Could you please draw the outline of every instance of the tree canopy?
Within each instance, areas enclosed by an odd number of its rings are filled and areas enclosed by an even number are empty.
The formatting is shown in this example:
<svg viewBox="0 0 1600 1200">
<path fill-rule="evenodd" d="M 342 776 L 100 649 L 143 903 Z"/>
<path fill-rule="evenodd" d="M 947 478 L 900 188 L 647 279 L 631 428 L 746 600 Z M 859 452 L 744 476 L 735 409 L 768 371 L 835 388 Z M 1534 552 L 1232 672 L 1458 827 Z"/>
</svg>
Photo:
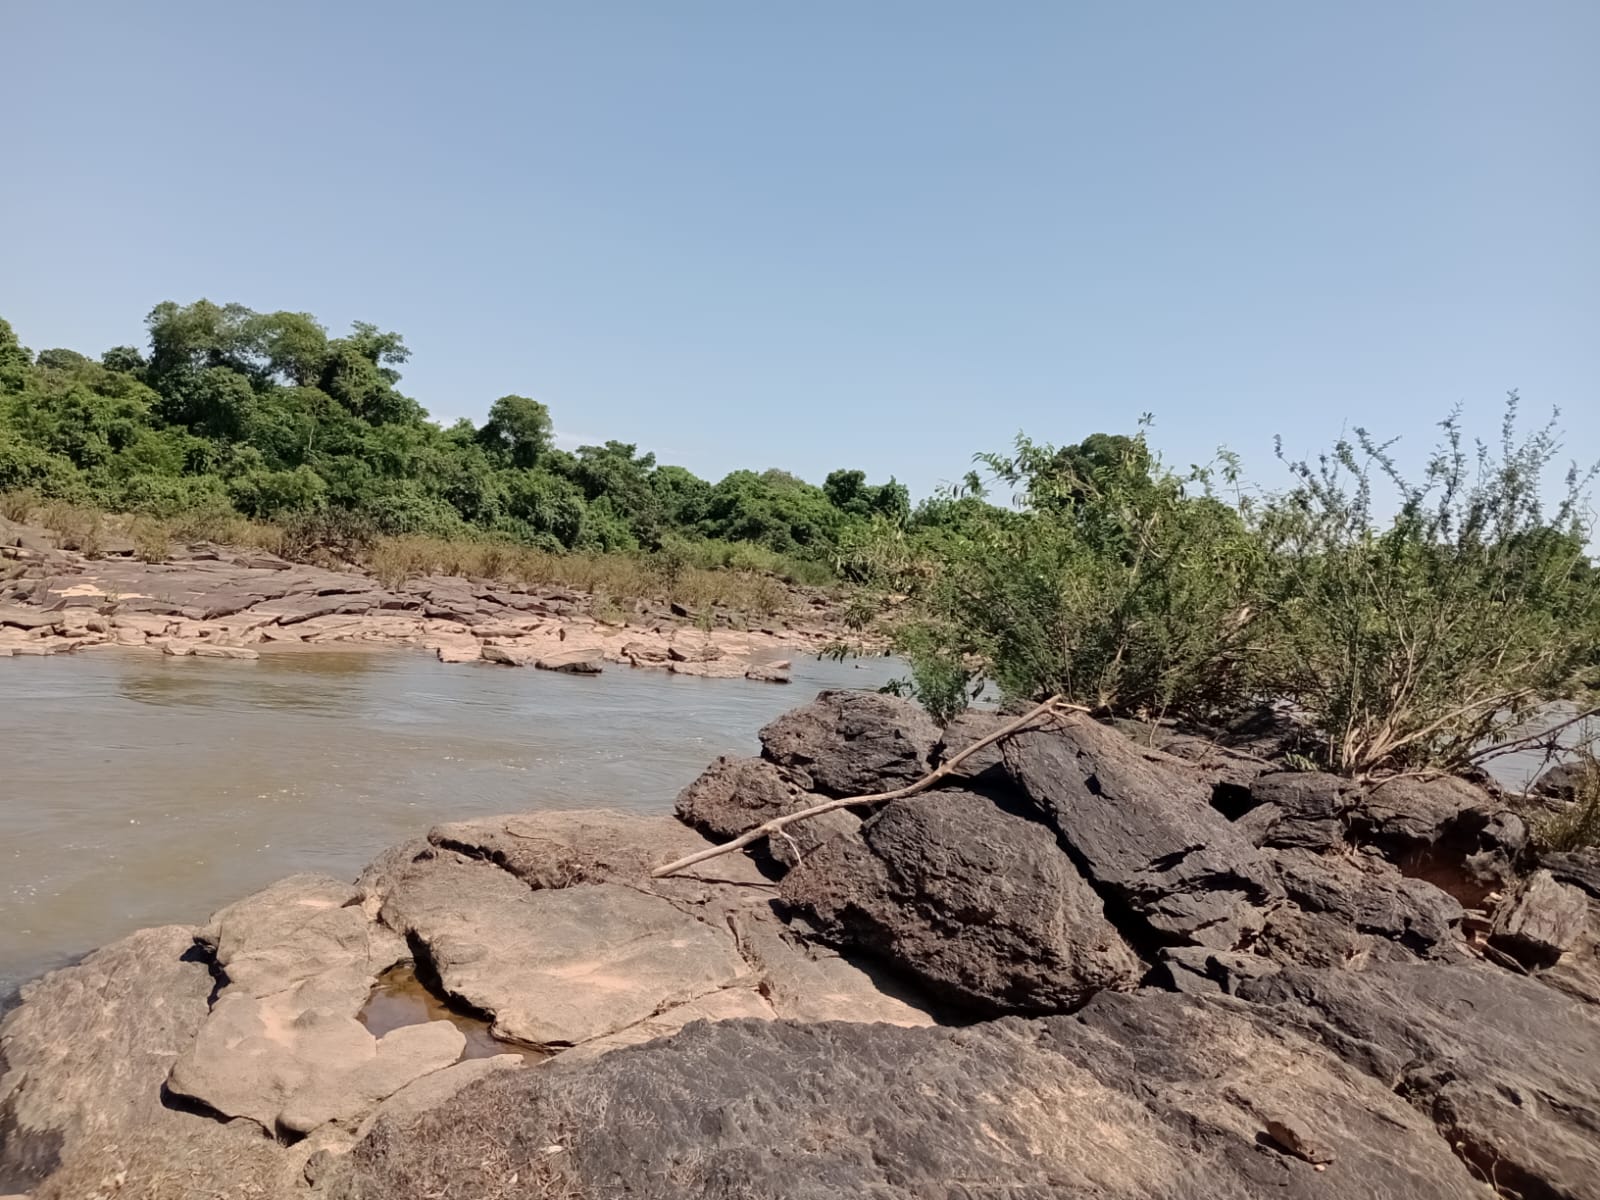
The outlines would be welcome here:
<svg viewBox="0 0 1600 1200">
<path fill-rule="evenodd" d="M 656 550 L 668 537 L 750 542 L 780 553 L 829 562 L 850 530 L 876 518 L 907 519 L 910 499 L 900 483 L 870 485 L 860 470 L 835 471 L 820 489 L 783 471 L 739 470 L 714 484 L 618 439 L 569 451 L 557 448 L 551 411 L 540 401 L 514 393 L 493 400 L 480 427 L 466 420 L 442 429 L 399 385 L 409 353 L 400 335 L 360 321 L 336 337 L 308 312 L 269 312 L 202 301 L 158 304 L 147 316 L 148 346 L 115 346 L 96 359 L 69 349 L 27 350 L 8 323 L 0 319 L 0 491 L 26 490 L 112 509 L 170 515 L 197 508 L 231 508 L 250 517 L 276 521 L 345 513 L 381 533 L 494 534 L 550 549 Z"/>
</svg>

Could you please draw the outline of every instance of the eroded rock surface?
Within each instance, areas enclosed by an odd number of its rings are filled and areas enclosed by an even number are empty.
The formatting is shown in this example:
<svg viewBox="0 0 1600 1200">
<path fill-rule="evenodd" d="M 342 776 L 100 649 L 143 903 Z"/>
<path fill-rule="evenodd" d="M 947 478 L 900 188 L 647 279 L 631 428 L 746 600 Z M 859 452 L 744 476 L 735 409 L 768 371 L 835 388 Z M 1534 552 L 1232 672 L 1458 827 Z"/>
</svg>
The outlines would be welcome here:
<svg viewBox="0 0 1600 1200">
<path fill-rule="evenodd" d="M 822 691 L 812 703 L 778 717 L 759 732 L 765 758 L 781 767 L 805 790 L 846 798 L 914 783 L 929 771 L 941 731 L 918 705 L 896 697 L 876 693 L 837 691 Z"/>
<path fill-rule="evenodd" d="M 1600 1194 L 1600 1026 L 1592 1009 L 1534 980 L 1489 967 L 1411 962 L 1375 965 L 1364 971 L 1310 971 L 1294 968 L 1242 986 L 1240 993 L 1296 1024 L 1431 1117 L 1445 1141 L 1509 1195 L 1590 1200 Z"/>
<path fill-rule="evenodd" d="M 619 1031 L 663 1009 L 733 984 L 747 971 L 728 930 L 711 928 L 678 910 L 670 901 L 615 884 L 580 884 L 558 889 L 534 891 L 497 866 L 441 855 L 428 869 L 410 874 L 389 895 L 382 909 L 383 922 L 426 947 L 428 963 L 446 993 L 473 1009 L 492 1014 L 495 1036 L 542 1047 L 573 1045 Z"/>
<path fill-rule="evenodd" d="M 1002 1021 L 961 1030 L 739 1021 L 694 1025 L 667 1041 L 626 1049 L 600 1059 L 492 1078 L 408 1125 L 379 1123 L 330 1182 L 329 1195 L 346 1200 L 412 1195 L 490 1194 L 610 1196 L 621 1179 L 631 1196 L 678 1200 L 699 1197 L 793 1200 L 950 1196 L 1161 1198 L 1366 1195 L 1458 1200 L 1477 1186 L 1425 1118 L 1380 1085 L 1310 1044 L 1241 1009 L 1171 995 L 1105 996 L 1074 1017 Z M 1277 1147 L 1267 1132 L 1275 1124 L 1303 1153 Z"/>
<path fill-rule="evenodd" d="M 1003 757 L 1008 773 L 1054 829 L 1076 866 L 1106 899 L 1136 915 L 1154 940 L 1231 949 L 1262 929 L 1268 904 L 1282 896 L 1282 889 L 1262 856 L 1210 803 L 1210 789 L 1157 752 L 1141 750 L 1111 728 L 1074 717 L 1052 729 L 1022 732 L 1005 742 Z"/>
<path fill-rule="evenodd" d="M 1143 972 L 1142 964 L 1104 915 L 1104 902 L 1061 851 L 1053 831 L 1038 821 L 999 808 L 991 797 L 963 790 L 945 790 L 890 803 L 854 836 L 837 838 L 823 846 L 786 877 L 780 894 L 832 941 L 870 953 L 917 977 L 936 995 L 962 1008 L 985 1012 L 1051 1012 L 1069 1009 L 1102 988 L 1131 986 Z"/>
</svg>

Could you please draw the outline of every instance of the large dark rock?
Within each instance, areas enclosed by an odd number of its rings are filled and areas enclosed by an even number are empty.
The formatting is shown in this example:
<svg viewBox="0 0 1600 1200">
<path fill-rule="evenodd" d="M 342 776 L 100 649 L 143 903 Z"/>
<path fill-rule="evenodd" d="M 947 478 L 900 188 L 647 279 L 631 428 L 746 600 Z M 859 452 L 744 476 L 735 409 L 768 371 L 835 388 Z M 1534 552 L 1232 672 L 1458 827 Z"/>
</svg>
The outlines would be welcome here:
<svg viewBox="0 0 1600 1200">
<path fill-rule="evenodd" d="M 1482 789 L 1456 776 L 1399 776 L 1369 786 L 1351 811 L 1350 821 L 1357 838 L 1400 852 L 1434 846 L 1454 835 L 1456 826 L 1474 812 L 1486 814 L 1500 808 Z M 1486 815 L 1478 823 L 1487 823 Z"/>
<path fill-rule="evenodd" d="M 803 789 L 841 798 L 893 789 L 914 782 L 928 772 L 941 733 L 921 707 L 897 697 L 875 693 L 847 691 L 824 691 L 811 703 L 782 715 L 759 731 L 765 757 L 779 766 Z"/>
<path fill-rule="evenodd" d="M 1455 899 L 1425 880 L 1405 877 L 1385 864 L 1325 857 L 1302 851 L 1283 851 L 1274 858 L 1278 874 L 1289 897 L 1306 912 L 1330 914 L 1356 932 L 1385 938 L 1421 955 L 1437 954 L 1452 944 L 1465 912 Z"/>
<path fill-rule="evenodd" d="M 1072 718 L 1049 730 L 1020 733 L 1005 741 L 1003 755 L 1008 773 L 1054 828 L 1081 871 L 1110 902 L 1132 914 L 1156 941 L 1231 949 L 1261 929 L 1267 905 L 1282 895 L 1277 879 L 1258 851 L 1210 803 L 1210 790 L 1183 765 L 1158 752 L 1140 749 L 1114 730 L 1083 718 Z"/>
<path fill-rule="evenodd" d="M 980 1013 L 1063 1011 L 1102 988 L 1131 986 L 1143 971 L 1138 959 L 1105 917 L 1103 902 L 1062 852 L 1051 829 L 1036 821 L 1000 809 L 988 796 L 949 789 L 894 802 L 865 824 L 860 837 L 840 837 L 821 847 L 785 878 L 780 895 L 833 942 L 877 955 L 922 981 L 937 997 Z"/>
<path fill-rule="evenodd" d="M 676 808 L 678 818 L 706 836 L 719 841 L 730 840 L 763 823 L 817 803 L 821 797 L 799 790 L 770 762 L 757 758 L 738 759 L 723 755 L 678 794 Z M 792 824 L 759 848 L 777 863 L 787 867 L 833 837 L 859 829 L 861 819 L 843 808 Z"/>
<path fill-rule="evenodd" d="M 975 743 L 997 731 L 1014 718 L 994 711 L 967 709 L 958 714 L 944 727 L 935 755 L 937 763 L 945 763 Z M 991 744 L 974 752 L 952 772 L 952 777 L 992 785 L 1005 783 L 1006 778 L 999 745 Z"/>
<path fill-rule="evenodd" d="M 1371 1197 L 1459 1200 L 1477 1186 L 1427 1121 L 1382 1085 L 1239 1005 L 1157 993 L 1129 996 L 1104 993 L 1076 1016 L 1027 1021 L 1014 1018 L 964 1029 L 738 1022 L 693 1025 L 669 1040 L 617 1051 L 593 1063 L 496 1074 L 408 1125 L 381 1121 L 326 1182 L 332 1200 L 376 1200 L 402 1196 L 633 1197 L 637 1200 L 829 1200 L 857 1196 L 888 1200 L 1053 1200 L 1065 1196 L 1133 1200 Z"/>
<path fill-rule="evenodd" d="M 1564 801 L 1574 800 L 1589 771 L 1588 765 L 1581 761 L 1567 761 L 1555 765 L 1540 775 L 1532 786 L 1532 791 L 1538 795 Z"/>
<path fill-rule="evenodd" d="M 1272 771 L 1261 775 L 1250 784 L 1251 809 L 1242 819 L 1255 844 L 1276 847 L 1296 847 L 1322 851 L 1339 846 L 1345 839 L 1345 816 L 1355 801 L 1358 790 L 1349 780 L 1318 772 Z"/>
<path fill-rule="evenodd" d="M 1487 966 L 1412 962 L 1379 964 L 1365 971 L 1321 971 L 1293 968 L 1241 985 L 1240 995 L 1271 1006 L 1280 1019 L 1296 1024 L 1429 1115 L 1446 1141 L 1507 1196 L 1593 1200 L 1600 1195 L 1600 1026 L 1591 1009 L 1536 981 Z"/>
</svg>

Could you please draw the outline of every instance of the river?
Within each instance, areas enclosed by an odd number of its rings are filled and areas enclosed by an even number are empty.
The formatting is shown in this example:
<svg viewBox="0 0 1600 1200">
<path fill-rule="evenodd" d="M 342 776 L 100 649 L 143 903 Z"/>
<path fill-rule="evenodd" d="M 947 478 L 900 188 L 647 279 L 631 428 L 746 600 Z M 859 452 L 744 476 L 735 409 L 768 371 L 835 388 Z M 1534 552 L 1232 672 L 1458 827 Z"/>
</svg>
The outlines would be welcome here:
<svg viewBox="0 0 1600 1200">
<path fill-rule="evenodd" d="M 612 668 L 597 679 L 488 666 L 447 666 L 417 652 L 321 651 L 268 653 L 253 664 L 113 651 L 0 661 L 0 999 L 24 980 L 142 926 L 201 922 L 216 908 L 289 873 L 316 870 L 351 879 L 377 851 L 444 821 L 515 811 L 583 807 L 667 811 L 677 792 L 719 752 L 755 753 L 759 726 L 826 687 L 878 687 L 899 669 L 889 659 L 839 663 L 796 657 L 791 686 Z"/>
</svg>

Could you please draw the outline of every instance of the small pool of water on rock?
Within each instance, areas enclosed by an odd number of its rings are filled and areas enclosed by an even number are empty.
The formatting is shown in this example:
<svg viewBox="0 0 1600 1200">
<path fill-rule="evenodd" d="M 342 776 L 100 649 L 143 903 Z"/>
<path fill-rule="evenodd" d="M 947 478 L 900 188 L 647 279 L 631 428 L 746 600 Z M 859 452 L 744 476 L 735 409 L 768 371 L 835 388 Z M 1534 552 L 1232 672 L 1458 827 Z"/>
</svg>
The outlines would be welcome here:
<svg viewBox="0 0 1600 1200">
<path fill-rule="evenodd" d="M 439 1020 L 450 1021 L 467 1037 L 461 1060 L 493 1057 L 502 1054 L 519 1054 L 530 1061 L 548 1057 L 547 1053 L 534 1048 L 498 1040 L 490 1034 L 488 1022 L 456 1011 L 425 987 L 410 965 L 393 967 L 380 977 L 358 1019 L 377 1038 L 397 1028 Z"/>
</svg>

